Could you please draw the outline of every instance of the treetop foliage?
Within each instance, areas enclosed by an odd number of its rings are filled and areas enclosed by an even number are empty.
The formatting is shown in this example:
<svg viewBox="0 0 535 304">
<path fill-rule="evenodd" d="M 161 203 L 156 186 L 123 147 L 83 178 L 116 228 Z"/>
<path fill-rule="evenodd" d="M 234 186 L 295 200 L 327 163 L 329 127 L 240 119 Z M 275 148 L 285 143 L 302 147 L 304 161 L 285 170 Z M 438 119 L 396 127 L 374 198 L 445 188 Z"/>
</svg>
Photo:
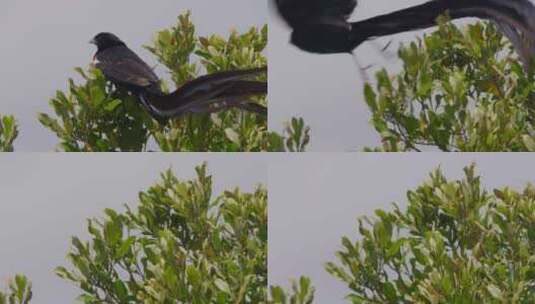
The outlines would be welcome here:
<svg viewBox="0 0 535 304">
<path fill-rule="evenodd" d="M 442 18 L 438 30 L 399 49 L 399 56 L 403 63 L 403 70 L 397 75 L 389 75 L 384 68 L 376 74 L 377 84 L 375 88 L 367 84 L 365 88 L 365 98 L 372 115 L 371 123 L 381 136 L 382 146 L 373 151 L 419 151 L 428 147 L 444 151 L 535 151 L 535 132 L 533 123 L 535 98 L 533 94 L 535 82 L 533 70 L 525 71 L 511 44 L 496 28 L 492 23 L 484 22 L 458 27 Z"/>
<path fill-rule="evenodd" d="M 464 168 L 465 177 L 461 179 L 448 180 L 439 168 L 431 173 L 429 180 L 413 190 L 407 191 L 407 207 L 401 208 L 395 204 L 392 211 L 376 210 L 374 217 L 362 217 L 358 219 L 358 240 L 354 241 L 349 237 L 342 237 L 342 249 L 336 253 L 337 261 L 324 265 L 329 273 L 346 284 L 350 291 L 346 298 L 350 303 L 424 303 L 435 304 L 466 303 L 533 303 L 535 299 L 535 247 L 535 188 L 529 183 L 521 192 L 505 186 L 488 192 L 481 182 L 481 176 L 476 175 L 475 164 Z M 293 282 L 290 293 L 278 286 L 271 287 L 271 303 L 313 303 L 314 290 L 308 278 L 301 278 L 299 283 Z"/>
<path fill-rule="evenodd" d="M 396 204 L 391 212 L 376 210 L 374 219 L 365 217 L 358 220 L 360 240 L 352 241 L 347 236 L 342 239 L 343 249 L 337 253 L 338 262 L 327 263 L 326 268 L 328 272 L 347 284 L 351 292 L 346 298 L 354 303 L 532 303 L 535 299 L 535 265 L 533 257 L 535 236 L 535 189 L 530 184 L 521 192 L 506 187 L 489 192 L 481 184 L 481 177 L 476 175 L 474 165 L 465 168 L 465 177 L 460 180 L 448 181 L 439 168 L 431 174 L 430 180 L 413 190 L 407 192 L 408 206 L 402 210 Z"/>
<path fill-rule="evenodd" d="M 217 197 L 213 197 L 211 176 L 207 175 L 206 165 L 197 167 L 197 177 L 189 181 L 180 181 L 170 170 L 162 174 L 161 182 L 139 194 L 139 205 L 135 208 L 128 207 L 125 213 L 107 209 L 105 220 L 94 219 L 88 220 L 89 241 L 84 241 L 77 237 L 72 238 L 72 249 L 68 256 L 72 267 L 58 267 L 56 271 L 59 276 L 76 284 L 82 291 L 80 299 L 85 303 L 264 303 L 267 295 L 267 190 L 260 185 L 254 193 L 244 193 L 237 189 L 225 192 Z"/>
</svg>

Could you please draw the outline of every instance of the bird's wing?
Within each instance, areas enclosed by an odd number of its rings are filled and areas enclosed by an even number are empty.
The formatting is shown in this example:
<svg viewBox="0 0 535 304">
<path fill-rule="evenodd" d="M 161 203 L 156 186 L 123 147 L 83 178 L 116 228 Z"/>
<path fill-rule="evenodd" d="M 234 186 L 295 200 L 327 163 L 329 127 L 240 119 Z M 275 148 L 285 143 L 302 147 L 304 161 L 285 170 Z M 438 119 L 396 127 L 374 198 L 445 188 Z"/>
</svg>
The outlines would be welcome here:
<svg viewBox="0 0 535 304">
<path fill-rule="evenodd" d="M 156 88 L 159 82 L 157 75 L 154 72 L 146 63 L 127 47 L 114 47 L 101 52 L 95 57 L 97 61 L 95 65 L 101 70 L 107 78 L 114 82 L 131 87 L 144 88 Z"/>
</svg>

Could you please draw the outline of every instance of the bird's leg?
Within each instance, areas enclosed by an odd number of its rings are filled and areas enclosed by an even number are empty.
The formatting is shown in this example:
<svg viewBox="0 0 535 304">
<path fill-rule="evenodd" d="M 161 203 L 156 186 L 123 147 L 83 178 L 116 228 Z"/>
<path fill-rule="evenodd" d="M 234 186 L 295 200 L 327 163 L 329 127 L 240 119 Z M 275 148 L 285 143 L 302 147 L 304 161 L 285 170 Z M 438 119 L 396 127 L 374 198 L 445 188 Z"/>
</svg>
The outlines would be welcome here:
<svg viewBox="0 0 535 304">
<path fill-rule="evenodd" d="M 367 69 L 371 67 L 372 66 L 363 67 L 360 63 L 356 54 L 355 55 L 355 51 L 352 51 L 351 54 L 352 57 L 358 71 L 359 71 L 359 75 L 363 82 L 364 81 L 366 83 L 370 83 L 369 77 L 368 76 L 366 72 Z"/>
<path fill-rule="evenodd" d="M 388 48 L 392 45 L 393 41 L 394 40 L 390 40 L 383 46 L 382 46 L 377 42 L 373 40 L 370 42 L 373 48 L 376 49 L 379 54 L 385 59 L 391 59 L 397 56 L 396 55 L 395 53 L 388 50 Z"/>
</svg>

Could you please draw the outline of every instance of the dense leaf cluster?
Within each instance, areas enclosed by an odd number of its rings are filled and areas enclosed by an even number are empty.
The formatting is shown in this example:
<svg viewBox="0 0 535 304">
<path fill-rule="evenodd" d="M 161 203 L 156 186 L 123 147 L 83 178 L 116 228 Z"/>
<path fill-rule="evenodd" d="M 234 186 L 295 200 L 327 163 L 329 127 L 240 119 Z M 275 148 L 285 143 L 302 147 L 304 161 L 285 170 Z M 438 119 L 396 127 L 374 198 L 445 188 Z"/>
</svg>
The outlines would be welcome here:
<svg viewBox="0 0 535 304">
<path fill-rule="evenodd" d="M 448 181 L 439 168 L 432 173 L 429 180 L 413 190 L 407 192 L 408 206 L 402 210 L 396 204 L 393 211 L 376 210 L 374 218 L 366 217 L 359 218 L 359 240 L 353 241 L 348 237 L 342 237 L 342 249 L 337 252 L 338 261 L 326 263 L 326 270 L 347 285 L 350 291 L 346 298 L 349 302 L 366 304 L 379 303 L 419 303 L 438 304 L 461 303 L 535 303 L 535 188 L 530 184 L 522 191 L 516 191 L 508 187 L 487 191 L 481 184 L 481 177 L 475 174 L 475 165 L 465 168 L 465 178 L 458 180 Z M 314 290 L 309 279 L 303 276 L 298 282 L 293 282 L 291 290 L 287 292 L 277 285 L 271 288 L 270 303 L 301 304 L 313 302 Z"/>
<path fill-rule="evenodd" d="M 535 151 L 535 133 L 533 121 L 535 102 L 535 74 L 531 71 L 525 71 L 511 45 L 491 23 L 477 23 L 459 28 L 451 23 L 447 23 L 442 20 L 437 31 L 400 48 L 399 56 L 403 62 L 403 69 L 399 74 L 391 76 L 384 69 L 377 73 L 377 84 L 375 88 L 369 85 L 365 86 L 365 99 L 372 113 L 371 123 L 382 138 L 382 151 L 418 151 L 426 149 L 450 151 Z"/>
<path fill-rule="evenodd" d="M 13 280 L 9 282 L 8 291 L 6 292 L 0 292 L 0 304 L 28 304 L 32 298 L 32 288 L 31 284 L 26 277 L 21 275 L 17 275 Z"/>
<path fill-rule="evenodd" d="M 57 268 L 57 273 L 62 277 L 76 284 L 83 292 L 80 299 L 85 303 L 261 303 L 266 301 L 267 291 L 267 190 L 261 186 L 253 193 L 243 193 L 238 190 L 228 191 L 216 198 L 212 198 L 212 178 L 206 174 L 206 166 L 197 167 L 197 179 L 185 182 L 178 180 L 170 170 L 162 174 L 162 181 L 139 195 L 139 206 L 122 213 L 107 209 L 105 220 L 89 220 L 88 228 L 91 237 L 89 241 L 83 241 L 75 236 L 72 241 L 73 248 L 67 257 L 72 265 L 71 269 L 64 267 Z"/>
<path fill-rule="evenodd" d="M 360 241 L 352 241 L 345 236 L 342 241 L 343 250 L 337 253 L 338 263 L 328 263 L 326 267 L 329 272 L 347 284 L 351 291 L 347 298 L 354 303 L 533 303 L 535 299 L 535 189 L 528 185 L 522 193 L 509 188 L 497 189 L 492 192 L 486 192 L 472 166 L 465 169 L 465 179 L 450 181 L 438 170 L 431 174 L 430 180 L 407 194 L 408 206 L 403 210 L 396 206 L 393 212 L 377 210 L 375 219 L 363 218 L 359 220 Z"/>
</svg>

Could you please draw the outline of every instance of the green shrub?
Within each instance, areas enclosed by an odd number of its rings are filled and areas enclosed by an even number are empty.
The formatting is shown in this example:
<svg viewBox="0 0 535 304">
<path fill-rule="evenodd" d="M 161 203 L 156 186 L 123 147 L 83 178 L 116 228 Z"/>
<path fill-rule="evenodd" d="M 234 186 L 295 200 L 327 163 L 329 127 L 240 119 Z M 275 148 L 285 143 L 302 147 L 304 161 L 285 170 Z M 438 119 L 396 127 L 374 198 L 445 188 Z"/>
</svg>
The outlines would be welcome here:
<svg viewBox="0 0 535 304">
<path fill-rule="evenodd" d="M 446 23 L 442 20 L 437 31 L 400 48 L 399 55 L 403 63 L 402 72 L 391 76 L 384 69 L 376 74 L 377 84 L 374 88 L 367 84 L 365 88 L 365 98 L 372 115 L 371 123 L 381 136 L 382 146 L 372 151 L 419 151 L 425 149 L 448 151 L 535 151 L 535 133 L 533 124 L 535 96 L 533 95 L 535 81 L 534 72 L 525 73 L 521 63 L 508 40 L 491 23 L 481 22 L 459 28 L 451 23 Z"/>
<path fill-rule="evenodd" d="M 162 174 L 162 181 L 139 195 L 139 206 L 121 212 L 106 210 L 106 218 L 102 220 L 93 219 L 88 221 L 89 241 L 83 241 L 75 236 L 72 240 L 72 249 L 68 256 L 72 268 L 61 267 L 57 268 L 58 275 L 80 287 L 82 291 L 81 300 L 85 303 L 264 303 L 267 296 L 267 190 L 261 186 L 253 193 L 243 193 L 238 189 L 227 191 L 215 199 L 212 194 L 212 178 L 206 174 L 206 165 L 197 168 L 197 178 L 190 181 L 179 181 L 170 170 Z"/>
<path fill-rule="evenodd" d="M 465 168 L 465 179 L 450 181 L 438 170 L 431 174 L 431 179 L 414 190 L 407 192 L 408 206 L 402 210 L 396 204 L 391 212 L 376 210 L 374 219 L 364 217 L 359 220 L 359 241 L 352 241 L 347 236 L 342 239 L 343 249 L 337 253 L 338 262 L 326 264 L 327 271 L 348 285 L 351 291 L 347 299 L 355 303 L 535 303 L 535 189 L 530 184 L 521 193 L 507 187 L 488 192 L 481 184 L 480 177 L 475 174 L 475 166 Z"/>
</svg>

